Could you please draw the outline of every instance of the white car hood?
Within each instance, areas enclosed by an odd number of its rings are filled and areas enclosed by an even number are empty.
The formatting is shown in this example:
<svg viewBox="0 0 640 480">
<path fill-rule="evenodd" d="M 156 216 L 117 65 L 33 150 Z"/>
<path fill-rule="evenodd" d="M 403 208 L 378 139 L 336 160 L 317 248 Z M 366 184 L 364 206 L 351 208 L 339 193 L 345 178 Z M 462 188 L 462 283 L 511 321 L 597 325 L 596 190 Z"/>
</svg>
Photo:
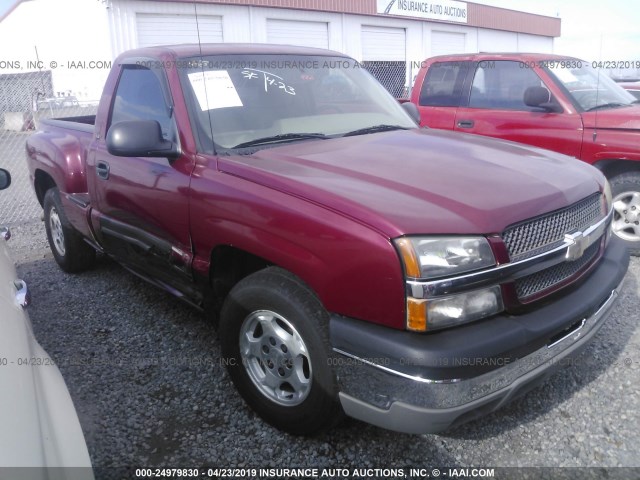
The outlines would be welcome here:
<svg viewBox="0 0 640 480">
<path fill-rule="evenodd" d="M 61 373 L 34 337 L 28 314 L 16 302 L 16 273 L 4 240 L 0 238 L 0 467 L 73 467 L 86 467 L 81 471 L 56 471 L 55 478 L 77 478 L 82 471 L 82 478 L 92 478 L 91 464 L 82 430 L 72 401 Z M 50 472 L 42 470 L 43 478 L 49 478 Z"/>
</svg>

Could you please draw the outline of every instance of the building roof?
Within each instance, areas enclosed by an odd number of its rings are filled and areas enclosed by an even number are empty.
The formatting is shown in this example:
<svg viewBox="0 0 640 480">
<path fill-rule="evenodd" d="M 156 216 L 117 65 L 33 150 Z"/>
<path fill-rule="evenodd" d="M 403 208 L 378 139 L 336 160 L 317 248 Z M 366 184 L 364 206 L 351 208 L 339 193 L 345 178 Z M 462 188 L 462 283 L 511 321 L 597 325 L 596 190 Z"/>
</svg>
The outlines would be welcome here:
<svg viewBox="0 0 640 480">
<path fill-rule="evenodd" d="M 485 5 L 466 1 L 468 9 L 468 15 L 466 23 L 458 23 L 439 20 L 428 20 L 428 21 L 507 31 L 552 37 L 559 37 L 561 33 L 561 18 L 552 17 Z M 393 15 L 380 14 L 377 10 L 377 0 L 359 0 L 355 1 L 337 0 L 195 0 L 150 0 L 154 1 L 171 1 L 182 3 L 222 4 L 279 8 L 333 12 L 378 16 L 394 18 L 404 18 L 424 21 L 425 19 L 417 17 L 400 17 Z M 4 14 L 0 14 L 0 23 L 9 16 L 20 3 L 31 0 L 15 0 L 13 4 Z"/>
</svg>

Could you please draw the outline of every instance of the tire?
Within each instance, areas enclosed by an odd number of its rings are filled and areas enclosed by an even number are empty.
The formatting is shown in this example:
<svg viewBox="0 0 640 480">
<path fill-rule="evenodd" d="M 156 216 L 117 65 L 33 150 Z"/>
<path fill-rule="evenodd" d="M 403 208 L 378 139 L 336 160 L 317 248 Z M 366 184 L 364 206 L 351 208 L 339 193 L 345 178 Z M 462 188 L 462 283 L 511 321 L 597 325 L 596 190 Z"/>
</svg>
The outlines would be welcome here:
<svg viewBox="0 0 640 480">
<path fill-rule="evenodd" d="M 614 215 L 612 224 L 613 232 L 619 237 L 625 240 L 631 254 L 636 256 L 640 256 L 640 172 L 629 172 L 613 177 L 610 181 L 613 199 Z"/>
<path fill-rule="evenodd" d="M 96 253 L 95 249 L 85 242 L 80 234 L 72 227 L 65 214 L 61 202 L 58 188 L 51 188 L 46 193 L 43 201 L 45 226 L 49 244 L 55 260 L 62 270 L 69 273 L 77 273 L 91 268 L 95 264 Z"/>
<path fill-rule="evenodd" d="M 312 435 L 329 429 L 341 420 L 343 413 L 338 398 L 338 389 L 335 376 L 329 364 L 328 314 L 313 292 L 298 278 L 280 268 L 270 267 L 244 278 L 231 290 L 222 308 L 219 331 L 222 353 L 233 383 L 247 404 L 267 422 L 279 429 L 295 435 Z"/>
</svg>

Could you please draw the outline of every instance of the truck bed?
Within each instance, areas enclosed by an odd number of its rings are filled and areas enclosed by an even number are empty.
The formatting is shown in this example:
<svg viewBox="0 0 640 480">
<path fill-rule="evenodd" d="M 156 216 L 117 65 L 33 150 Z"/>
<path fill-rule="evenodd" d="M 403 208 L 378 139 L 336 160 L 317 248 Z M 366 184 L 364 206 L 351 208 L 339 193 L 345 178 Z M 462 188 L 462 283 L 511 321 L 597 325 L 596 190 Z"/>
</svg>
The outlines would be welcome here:
<svg viewBox="0 0 640 480">
<path fill-rule="evenodd" d="M 80 116 L 44 119 L 40 122 L 43 124 L 68 129 L 92 133 L 94 130 L 96 115 L 87 115 L 85 116 Z"/>
</svg>

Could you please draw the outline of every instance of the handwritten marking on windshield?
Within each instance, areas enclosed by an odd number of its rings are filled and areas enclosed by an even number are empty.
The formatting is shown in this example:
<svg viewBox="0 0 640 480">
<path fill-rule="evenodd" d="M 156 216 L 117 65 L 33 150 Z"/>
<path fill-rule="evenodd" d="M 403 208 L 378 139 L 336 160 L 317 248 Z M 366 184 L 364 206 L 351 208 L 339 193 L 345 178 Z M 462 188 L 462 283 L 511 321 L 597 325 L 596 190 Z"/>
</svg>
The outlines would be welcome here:
<svg viewBox="0 0 640 480">
<path fill-rule="evenodd" d="M 241 72 L 244 78 L 251 80 L 260 78 L 260 73 L 264 81 L 264 86 L 265 92 L 269 92 L 269 87 L 276 87 L 281 90 L 290 95 L 296 95 L 295 88 L 285 83 L 283 78 L 270 72 L 254 69 L 246 69 Z"/>
</svg>

